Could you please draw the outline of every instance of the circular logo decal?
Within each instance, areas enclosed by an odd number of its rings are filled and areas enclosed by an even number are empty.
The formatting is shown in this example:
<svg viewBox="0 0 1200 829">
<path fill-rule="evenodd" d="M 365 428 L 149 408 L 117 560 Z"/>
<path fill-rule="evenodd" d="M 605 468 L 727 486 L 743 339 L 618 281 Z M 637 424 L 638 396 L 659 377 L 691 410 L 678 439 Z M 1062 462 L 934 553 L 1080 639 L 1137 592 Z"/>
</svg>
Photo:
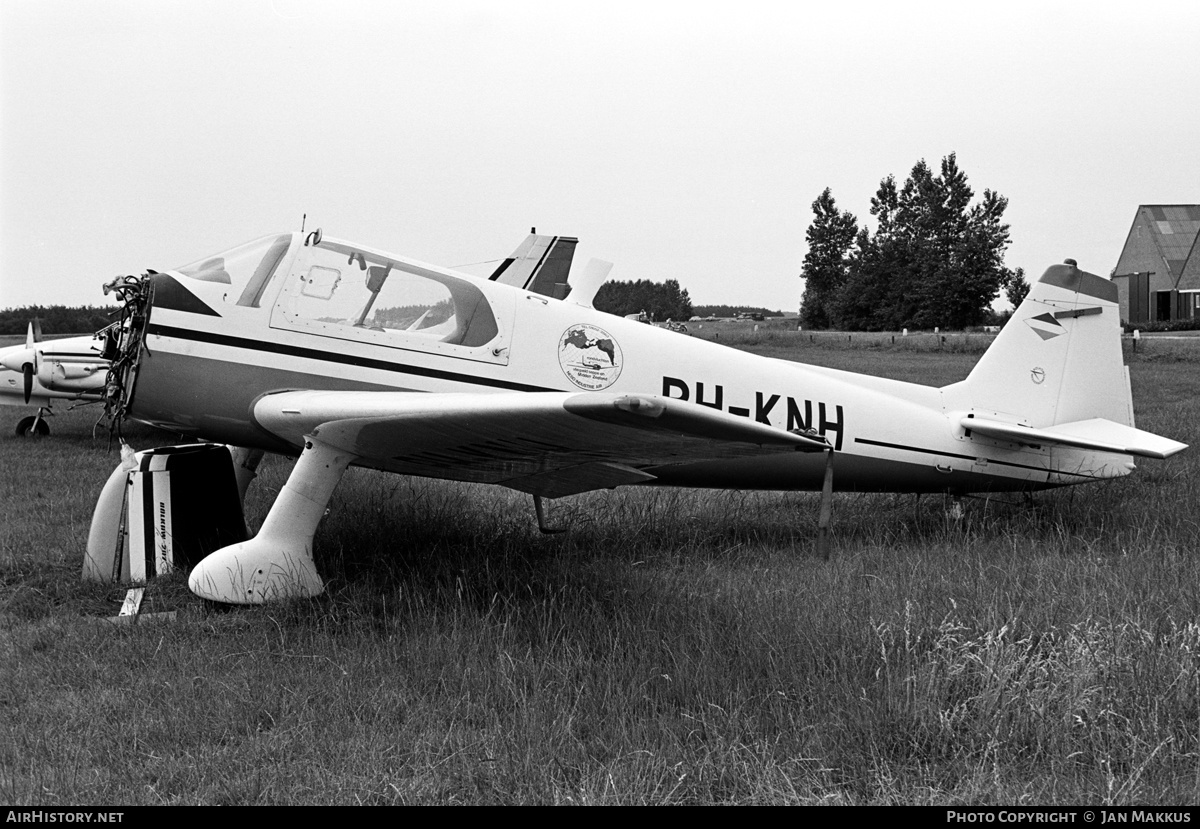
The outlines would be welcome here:
<svg viewBox="0 0 1200 829">
<path fill-rule="evenodd" d="M 1043 368 L 1039 367 L 1036 367 L 1031 370 L 1031 379 L 1036 384 L 1040 384 L 1044 382 L 1045 378 L 1045 372 Z"/>
<path fill-rule="evenodd" d="M 559 362 L 564 373 L 573 384 L 584 390 L 595 391 L 606 389 L 614 383 L 620 375 L 623 363 L 621 349 L 609 333 L 596 326 L 588 324 L 577 324 L 568 328 L 561 337 L 559 348 Z"/>
</svg>

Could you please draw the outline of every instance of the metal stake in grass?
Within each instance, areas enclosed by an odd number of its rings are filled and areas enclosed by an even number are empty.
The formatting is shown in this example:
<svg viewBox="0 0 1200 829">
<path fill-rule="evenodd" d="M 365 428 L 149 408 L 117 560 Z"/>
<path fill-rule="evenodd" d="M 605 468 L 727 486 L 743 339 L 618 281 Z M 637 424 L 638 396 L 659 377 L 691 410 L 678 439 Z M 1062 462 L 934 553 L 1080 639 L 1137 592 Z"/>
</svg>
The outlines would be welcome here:
<svg viewBox="0 0 1200 829">
<path fill-rule="evenodd" d="M 826 463 L 819 512 L 818 525 L 818 532 L 816 542 L 816 554 L 826 561 L 830 561 L 829 530 L 832 507 L 834 449 L 830 447 L 827 453 Z"/>
</svg>

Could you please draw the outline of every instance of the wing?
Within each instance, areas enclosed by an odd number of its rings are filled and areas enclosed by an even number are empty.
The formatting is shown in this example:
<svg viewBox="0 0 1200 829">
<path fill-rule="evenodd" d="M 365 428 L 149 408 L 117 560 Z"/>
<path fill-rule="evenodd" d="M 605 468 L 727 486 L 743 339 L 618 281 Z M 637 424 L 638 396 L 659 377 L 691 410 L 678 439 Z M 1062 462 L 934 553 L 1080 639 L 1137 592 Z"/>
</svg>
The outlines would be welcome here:
<svg viewBox="0 0 1200 829">
<path fill-rule="evenodd" d="M 818 436 L 788 432 L 704 406 L 656 396 L 550 392 L 481 394 L 376 392 L 296 391 L 266 395 L 254 405 L 254 418 L 262 428 L 298 447 L 308 434 L 357 457 L 360 464 L 406 474 L 500 484 L 537 495 L 554 497 L 655 479 L 643 468 L 666 464 L 797 451 L 825 451 L 829 446 Z"/>
</svg>

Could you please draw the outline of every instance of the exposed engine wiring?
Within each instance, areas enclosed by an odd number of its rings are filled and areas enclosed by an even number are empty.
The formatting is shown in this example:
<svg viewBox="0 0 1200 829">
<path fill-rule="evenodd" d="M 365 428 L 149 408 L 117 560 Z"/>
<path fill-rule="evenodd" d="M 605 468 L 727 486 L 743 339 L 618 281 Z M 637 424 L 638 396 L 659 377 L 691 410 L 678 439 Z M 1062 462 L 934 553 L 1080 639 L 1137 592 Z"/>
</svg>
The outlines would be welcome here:
<svg viewBox="0 0 1200 829">
<path fill-rule="evenodd" d="M 152 270 L 141 276 L 127 275 L 118 277 L 103 286 L 104 294 L 113 293 L 121 303 L 118 320 L 103 331 L 105 338 L 104 355 L 110 363 L 105 383 L 103 419 L 108 421 L 110 436 L 121 438 L 121 424 L 127 415 L 136 378 L 136 370 L 143 351 L 150 354 L 145 344 L 145 335 L 153 291 Z"/>
</svg>

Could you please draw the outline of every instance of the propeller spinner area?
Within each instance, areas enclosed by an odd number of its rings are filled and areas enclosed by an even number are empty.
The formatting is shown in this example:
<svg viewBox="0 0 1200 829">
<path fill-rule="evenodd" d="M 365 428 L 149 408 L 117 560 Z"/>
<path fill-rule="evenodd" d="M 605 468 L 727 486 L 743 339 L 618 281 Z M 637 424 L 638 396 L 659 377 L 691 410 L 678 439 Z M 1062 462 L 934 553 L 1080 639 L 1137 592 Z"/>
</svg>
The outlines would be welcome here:
<svg viewBox="0 0 1200 829">
<path fill-rule="evenodd" d="M 0 358 L 0 365 L 9 370 L 23 374 L 23 399 L 27 405 L 30 401 L 33 389 L 33 382 L 38 370 L 38 354 L 36 346 L 41 340 L 40 324 L 31 321 L 28 327 L 25 348 L 18 351 L 9 352 Z"/>
</svg>

